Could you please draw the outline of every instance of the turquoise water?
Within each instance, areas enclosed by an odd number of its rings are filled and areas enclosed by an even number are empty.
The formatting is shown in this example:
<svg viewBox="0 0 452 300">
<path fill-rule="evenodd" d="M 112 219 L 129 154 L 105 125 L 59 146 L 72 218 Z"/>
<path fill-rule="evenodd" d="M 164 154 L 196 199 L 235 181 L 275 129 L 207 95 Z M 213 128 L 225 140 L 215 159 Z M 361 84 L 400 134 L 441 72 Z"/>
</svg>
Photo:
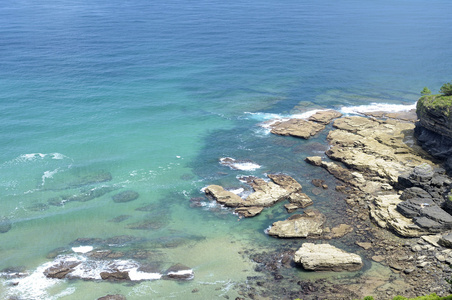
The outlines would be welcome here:
<svg viewBox="0 0 452 300">
<path fill-rule="evenodd" d="M 240 221 L 228 211 L 217 207 L 190 207 L 190 198 L 202 196 L 201 188 L 213 183 L 233 188 L 244 187 L 235 176 L 287 172 L 309 188 L 311 178 L 324 174 L 303 163 L 304 157 L 324 151 L 325 134 L 308 141 L 272 136 L 257 124 L 274 116 L 283 117 L 325 108 L 344 110 L 364 105 L 413 105 L 425 85 L 435 92 L 443 83 L 451 80 L 450 46 L 452 21 L 447 13 L 452 10 L 452 2 L 443 0 L 425 1 L 259 1 L 135 1 L 14 1 L 4 0 L 0 8 L 0 139 L 3 147 L 0 156 L 0 218 L 9 231 L 0 234 L 0 269 L 15 268 L 33 275 L 20 279 L 2 278 L 1 297 L 17 296 L 21 299 L 95 299 L 109 293 L 123 293 L 128 299 L 236 297 L 236 286 L 255 274 L 255 265 L 241 252 L 252 247 L 273 248 L 281 242 L 265 236 L 264 231 L 273 221 L 287 217 L 280 205 L 253 219 Z M 146 281 L 132 285 L 76 280 L 47 280 L 39 276 L 42 266 L 52 261 L 48 253 L 58 248 L 66 254 L 75 255 L 71 248 L 82 244 L 72 242 L 79 238 L 106 239 L 124 235 L 131 237 L 124 245 L 109 246 L 105 242 L 89 245 L 97 249 L 154 251 L 141 262 L 156 264 L 161 272 L 177 262 L 194 269 L 195 280 L 182 283 L 164 280 Z M 252 160 L 262 167 L 254 170 L 232 170 L 218 163 L 221 157 Z M 316 202 L 315 206 L 332 217 L 338 214 L 326 195 L 314 196 L 308 188 L 307 192 Z M 139 192 L 138 199 L 123 203 L 113 202 L 112 196 L 127 189 Z M 305 278 L 314 275 L 300 271 L 299 276 Z M 95 190 L 97 197 L 85 198 Z"/>
</svg>

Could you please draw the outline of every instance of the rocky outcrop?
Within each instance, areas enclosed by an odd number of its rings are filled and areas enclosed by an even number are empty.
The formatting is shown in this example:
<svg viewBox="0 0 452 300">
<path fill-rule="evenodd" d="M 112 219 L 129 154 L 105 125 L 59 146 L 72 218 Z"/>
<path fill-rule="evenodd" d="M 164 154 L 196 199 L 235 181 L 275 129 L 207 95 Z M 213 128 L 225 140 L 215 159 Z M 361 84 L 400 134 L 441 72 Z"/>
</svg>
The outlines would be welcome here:
<svg viewBox="0 0 452 300">
<path fill-rule="evenodd" d="M 299 214 L 293 215 L 286 220 L 274 222 L 268 231 L 269 235 L 282 238 L 309 237 L 320 237 L 324 231 L 323 227 L 326 220 L 325 216 L 316 210 L 306 209 L 303 214 Z"/>
<path fill-rule="evenodd" d="M 313 136 L 323 130 L 325 126 L 321 124 L 316 122 L 308 121 L 301 119 L 291 119 L 286 121 L 275 121 L 270 125 L 271 133 L 279 135 L 288 136 L 292 136 L 307 139 Z"/>
<path fill-rule="evenodd" d="M 418 101 L 416 112 L 420 121 L 416 125 L 416 136 L 419 142 L 425 150 L 435 157 L 445 160 L 445 166 L 452 170 L 452 96 L 430 95 L 421 97 Z"/>
<path fill-rule="evenodd" d="M 235 212 L 240 215 L 246 217 L 251 217 L 261 213 L 264 207 L 269 207 L 280 201 L 287 199 L 298 207 L 302 208 L 312 204 L 312 200 L 308 196 L 303 193 L 301 193 L 302 187 L 297 181 L 288 175 L 280 174 L 268 174 L 269 181 L 259 178 L 251 177 L 247 178 L 247 183 L 253 188 L 254 192 L 244 199 L 232 192 L 226 190 L 222 187 L 217 185 L 211 185 L 205 188 L 205 192 L 208 197 L 212 198 L 221 204 L 230 207 L 236 207 Z"/>
<path fill-rule="evenodd" d="M 348 253 L 329 244 L 321 244 L 305 243 L 294 253 L 294 261 L 302 265 L 303 268 L 307 270 L 320 271 L 355 271 L 361 269 L 363 265 L 361 257 L 356 254 Z"/>
<path fill-rule="evenodd" d="M 337 130 L 330 131 L 328 138 L 332 146 L 326 153 L 330 158 L 340 161 L 350 168 L 366 174 L 367 176 L 374 177 L 379 181 L 385 181 L 393 186 L 396 183 L 399 175 L 409 172 L 415 166 L 420 164 L 429 162 L 419 155 L 409 144 L 405 143 L 405 139 L 411 135 L 414 129 L 414 124 L 399 122 L 392 120 L 380 121 L 362 117 L 344 117 L 336 120 L 333 125 Z"/>
</svg>

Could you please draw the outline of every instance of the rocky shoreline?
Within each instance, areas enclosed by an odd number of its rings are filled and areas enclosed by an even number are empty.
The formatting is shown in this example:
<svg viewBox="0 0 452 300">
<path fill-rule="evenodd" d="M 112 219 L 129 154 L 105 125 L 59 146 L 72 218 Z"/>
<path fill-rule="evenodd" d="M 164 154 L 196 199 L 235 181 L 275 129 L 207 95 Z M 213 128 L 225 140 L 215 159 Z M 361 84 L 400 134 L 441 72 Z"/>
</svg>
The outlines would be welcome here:
<svg viewBox="0 0 452 300">
<path fill-rule="evenodd" d="M 415 136 L 415 111 L 399 113 L 371 113 L 365 116 L 342 117 L 338 112 L 330 111 L 315 115 L 308 121 L 288 120 L 269 123 L 274 134 L 298 137 L 307 139 L 315 135 L 334 119 L 333 128 L 326 137 L 330 146 L 324 156 L 307 157 L 305 162 L 324 169 L 337 180 L 336 191 L 344 195 L 347 206 L 340 225 L 331 229 L 325 226 L 325 216 L 313 208 L 305 209 L 303 214 L 293 215 L 286 220 L 275 222 L 268 231 L 269 235 L 291 239 L 273 251 L 261 253 L 254 251 L 245 251 L 244 256 L 250 256 L 258 265 L 255 270 L 262 272 L 262 277 L 252 278 L 241 289 L 240 293 L 244 298 L 259 299 L 272 299 L 276 293 L 279 299 L 355 299 L 370 295 L 378 299 L 387 299 L 399 295 L 413 297 L 433 293 L 444 296 L 450 293 L 451 286 L 448 281 L 452 274 L 452 241 L 449 233 L 452 226 L 451 206 L 447 197 L 452 185 L 452 180 L 441 167 L 441 161 L 432 157 L 418 145 Z M 332 279 L 302 280 L 286 270 L 297 269 L 330 271 L 359 270 L 362 266 L 357 261 L 361 256 L 371 262 L 372 266 L 355 277 L 336 277 Z M 330 238 L 338 238 L 345 245 L 359 247 L 359 255 L 347 253 L 356 262 L 341 268 L 342 256 L 326 255 L 326 261 L 320 260 L 317 268 L 312 266 L 317 258 L 308 256 L 310 252 L 319 253 L 333 246 L 328 244 Z M 290 192 L 280 194 L 260 208 L 265 207 L 288 198 L 291 193 L 301 193 L 301 186 L 292 177 L 284 188 Z M 231 202 L 237 213 L 249 218 L 255 215 L 241 213 L 240 207 L 251 207 L 256 203 L 236 196 L 235 202 Z M 207 188 L 206 193 L 215 200 L 222 201 Z M 313 184 L 321 188 L 322 183 L 313 178 Z M 251 182 L 254 193 L 262 190 Z M 384 270 L 379 274 L 371 270 L 380 267 Z M 270 176 L 273 185 L 279 183 Z M 287 179 L 288 175 L 278 175 Z M 342 233 L 334 235 L 334 231 Z"/>
</svg>

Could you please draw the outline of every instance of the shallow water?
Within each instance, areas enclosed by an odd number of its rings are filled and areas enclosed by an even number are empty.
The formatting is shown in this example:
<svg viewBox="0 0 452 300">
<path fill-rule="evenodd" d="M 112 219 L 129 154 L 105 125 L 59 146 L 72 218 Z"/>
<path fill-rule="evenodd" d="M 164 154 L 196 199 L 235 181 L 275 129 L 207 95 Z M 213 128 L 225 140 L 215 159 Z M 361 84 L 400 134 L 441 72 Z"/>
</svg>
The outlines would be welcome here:
<svg viewBox="0 0 452 300">
<path fill-rule="evenodd" d="M 378 106 L 404 110 L 412 107 L 424 85 L 434 91 L 450 79 L 450 42 L 447 38 L 452 22 L 445 12 L 452 9 L 450 1 L 349 1 L 342 3 L 335 1 L 238 2 L 202 1 L 188 4 L 182 1 L 84 1 L 78 0 L 46 1 L 7 1 L 0 7 L 0 137 L 3 147 L 0 153 L 0 225 L 8 231 L 0 234 L 0 269 L 15 268 L 34 275 L 20 279 L 2 279 L 1 298 L 16 296 L 22 299 L 94 299 L 110 293 L 121 293 L 129 299 L 163 298 L 191 298 L 237 297 L 237 285 L 244 284 L 249 276 L 258 276 L 246 250 L 257 252 L 273 249 L 285 243 L 264 235 L 264 231 L 272 222 L 288 217 L 281 203 L 252 219 L 240 220 L 229 211 L 206 201 L 203 207 L 190 207 L 190 198 L 203 196 L 202 188 L 213 183 L 236 189 L 247 187 L 236 179 L 240 174 L 264 177 L 266 173 L 285 172 L 298 180 L 333 225 L 345 203 L 332 190 L 316 196 L 312 191 L 311 179 L 325 177 L 329 185 L 334 186 L 334 180 L 302 161 L 309 155 L 321 155 L 326 149 L 326 131 L 308 141 L 271 135 L 260 123 L 274 117 L 307 116 L 315 110 L 333 108 L 351 114 Z M 77 246 L 92 246 L 96 249 L 156 251 L 140 262 L 155 264 L 161 273 L 173 264 L 182 263 L 194 270 L 195 279 L 182 283 L 164 280 L 140 282 L 133 285 L 75 280 L 50 280 L 42 277 L 42 266 L 52 261 L 48 253 L 70 253 Z M 77 245 L 72 242 L 80 238 L 107 239 L 119 236 L 134 237 L 124 245 Z M 251 161 L 260 167 L 232 169 L 219 163 L 225 157 Z M 131 189 L 140 196 L 128 202 L 114 202 L 112 196 Z M 311 278 L 314 274 L 297 269 L 290 272 L 302 278 Z"/>
</svg>

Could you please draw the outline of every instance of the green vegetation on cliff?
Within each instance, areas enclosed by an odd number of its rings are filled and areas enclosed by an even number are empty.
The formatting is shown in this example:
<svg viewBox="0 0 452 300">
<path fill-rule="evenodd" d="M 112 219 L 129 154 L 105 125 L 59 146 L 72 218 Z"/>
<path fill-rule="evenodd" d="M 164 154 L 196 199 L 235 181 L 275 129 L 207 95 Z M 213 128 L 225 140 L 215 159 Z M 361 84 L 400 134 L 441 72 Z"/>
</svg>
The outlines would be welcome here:
<svg viewBox="0 0 452 300">
<path fill-rule="evenodd" d="M 427 110 L 433 110 L 447 117 L 448 118 L 452 111 L 452 96 L 438 94 L 436 95 L 425 95 L 420 98 L 417 103 L 417 112 L 418 116 L 422 115 Z"/>
</svg>

